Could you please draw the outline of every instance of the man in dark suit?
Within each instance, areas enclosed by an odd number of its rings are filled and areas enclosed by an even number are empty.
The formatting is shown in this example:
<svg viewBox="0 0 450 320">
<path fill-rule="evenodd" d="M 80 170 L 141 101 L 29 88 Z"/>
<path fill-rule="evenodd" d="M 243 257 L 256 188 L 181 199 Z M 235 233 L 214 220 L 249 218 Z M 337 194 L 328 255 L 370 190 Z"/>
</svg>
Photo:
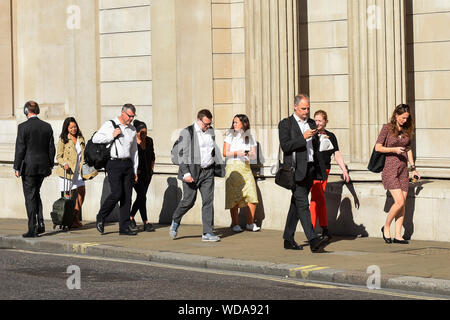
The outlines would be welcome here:
<svg viewBox="0 0 450 320">
<path fill-rule="evenodd" d="M 22 236 L 27 237 L 35 237 L 40 233 L 46 232 L 42 212 L 42 203 L 40 195 L 40 189 L 45 177 L 51 175 L 52 169 L 54 164 L 55 150 L 53 131 L 50 125 L 36 117 L 39 113 L 39 105 L 33 101 L 28 101 L 24 107 L 24 112 L 28 120 L 18 125 L 18 133 L 16 141 L 14 167 L 16 177 L 22 176 L 22 182 L 26 208 L 28 217 L 28 232 Z"/>
<path fill-rule="evenodd" d="M 302 250 L 302 247 L 297 244 L 294 239 L 295 230 L 299 220 L 301 223 L 306 236 L 309 242 L 312 252 L 317 252 L 324 248 L 330 239 L 326 236 L 320 238 L 315 232 L 312 225 L 310 216 L 308 196 L 314 180 L 321 180 L 326 178 L 326 170 L 324 162 L 319 152 L 320 142 L 318 138 L 315 122 L 309 118 L 310 112 L 310 105 L 309 96 L 302 94 L 295 96 L 294 105 L 294 113 L 289 117 L 282 120 L 278 125 L 280 144 L 284 154 L 285 164 L 294 164 L 296 186 L 292 193 L 291 202 L 289 211 L 283 236 L 285 249 Z"/>
<path fill-rule="evenodd" d="M 183 197 L 173 215 L 173 220 L 170 229 L 169 234 L 171 238 L 175 239 L 177 235 L 179 226 L 182 218 L 194 205 L 196 200 L 198 190 L 200 191 L 202 199 L 202 218 L 203 230 L 202 241 L 215 242 L 220 241 L 220 238 L 213 233 L 214 225 L 214 187 L 215 165 L 221 163 L 220 152 L 216 147 L 214 130 L 211 126 L 212 122 L 212 115 L 209 110 L 205 109 L 198 112 L 197 118 L 193 125 L 182 130 L 179 140 L 179 149 L 182 156 L 179 162 L 179 167 L 178 178 L 183 181 Z"/>
</svg>

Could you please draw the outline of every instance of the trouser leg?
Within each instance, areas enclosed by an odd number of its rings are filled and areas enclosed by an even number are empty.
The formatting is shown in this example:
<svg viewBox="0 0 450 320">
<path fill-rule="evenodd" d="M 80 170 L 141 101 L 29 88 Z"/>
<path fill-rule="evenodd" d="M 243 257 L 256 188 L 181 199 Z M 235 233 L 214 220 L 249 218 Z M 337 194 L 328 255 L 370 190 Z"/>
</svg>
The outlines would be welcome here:
<svg viewBox="0 0 450 320">
<path fill-rule="evenodd" d="M 42 202 L 40 196 L 40 190 L 44 177 L 42 176 L 22 176 L 22 183 L 25 200 L 25 204 L 27 212 L 28 220 L 28 230 L 33 231 L 38 223 L 38 219 L 40 207 L 40 205 L 42 209 Z"/>
<path fill-rule="evenodd" d="M 197 193 L 197 189 L 195 184 L 189 184 L 184 181 L 183 180 L 182 186 L 183 184 L 183 197 L 175 211 L 174 211 L 172 220 L 176 222 L 178 224 L 180 224 L 182 217 L 194 206 L 196 199 Z"/>
<path fill-rule="evenodd" d="M 202 200 L 202 216 L 203 234 L 209 233 L 213 233 L 214 225 L 214 173 L 214 169 L 210 169 L 201 172 L 199 189 L 201 194 Z"/>
<path fill-rule="evenodd" d="M 121 180 L 122 178 L 121 169 L 118 164 L 114 161 L 109 161 L 106 167 L 110 189 L 110 193 L 107 197 L 102 204 L 98 214 L 100 218 L 105 219 L 110 214 L 122 197 L 123 189 L 123 184 Z"/>
<path fill-rule="evenodd" d="M 122 163 L 123 170 L 122 173 L 122 196 L 120 200 L 120 212 L 119 231 L 125 231 L 129 226 L 132 196 L 132 192 L 134 181 L 134 172 L 131 160 Z"/>
</svg>

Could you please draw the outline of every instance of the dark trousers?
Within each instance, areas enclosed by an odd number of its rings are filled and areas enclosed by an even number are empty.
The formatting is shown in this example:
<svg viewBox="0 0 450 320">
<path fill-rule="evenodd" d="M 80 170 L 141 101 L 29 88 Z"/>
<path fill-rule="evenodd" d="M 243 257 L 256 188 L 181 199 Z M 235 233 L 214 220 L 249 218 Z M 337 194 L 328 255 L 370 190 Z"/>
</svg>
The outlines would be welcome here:
<svg viewBox="0 0 450 320">
<path fill-rule="evenodd" d="M 120 210 L 119 231 L 125 231 L 129 226 L 129 222 L 134 176 L 132 160 L 128 159 L 124 161 L 118 160 L 109 160 L 106 166 L 111 192 L 103 203 L 99 211 L 97 219 L 100 218 L 104 220 L 113 210 L 118 202 L 120 202 Z"/>
<path fill-rule="evenodd" d="M 198 190 L 200 191 L 202 199 L 202 214 L 203 234 L 212 233 L 214 228 L 214 168 L 203 170 L 201 170 L 198 180 L 191 184 L 189 184 L 183 181 L 183 197 L 173 215 L 173 221 L 180 224 L 182 217 L 194 206 L 196 199 Z"/>
<path fill-rule="evenodd" d="M 305 179 L 300 182 L 296 182 L 296 188 L 292 192 L 291 202 L 283 236 L 285 240 L 293 241 L 296 228 L 299 220 L 300 220 L 303 229 L 308 240 L 310 241 L 318 237 L 314 230 L 311 220 L 311 216 L 309 208 L 309 203 L 308 196 L 315 177 L 314 166 L 308 164 L 307 173 Z"/>
<path fill-rule="evenodd" d="M 38 222 L 43 223 L 42 203 L 40 195 L 40 189 L 44 180 L 45 176 L 41 175 L 34 176 L 22 176 L 22 183 L 25 200 L 25 204 L 27 212 L 28 220 L 28 231 L 34 231 L 36 227 Z"/>
<path fill-rule="evenodd" d="M 134 218 L 138 210 L 139 210 L 141 217 L 143 222 L 148 221 L 146 205 L 147 198 L 146 196 L 151 180 L 151 176 L 148 180 L 143 176 L 145 175 L 139 175 L 138 177 L 138 181 L 134 186 L 134 188 L 136 192 L 136 198 L 132 206 L 131 212 L 130 215 Z"/>
</svg>

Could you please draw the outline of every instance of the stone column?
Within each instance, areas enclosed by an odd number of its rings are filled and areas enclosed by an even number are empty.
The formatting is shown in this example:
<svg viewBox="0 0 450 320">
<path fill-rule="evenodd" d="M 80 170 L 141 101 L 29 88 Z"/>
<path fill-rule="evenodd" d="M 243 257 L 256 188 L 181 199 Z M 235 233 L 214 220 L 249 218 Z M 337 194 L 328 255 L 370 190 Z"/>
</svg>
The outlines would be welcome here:
<svg viewBox="0 0 450 320">
<path fill-rule="evenodd" d="M 13 116 L 13 89 L 12 54 L 13 50 L 12 45 L 12 4 L 10 0 L 5 1 L 1 1 L 0 6 L 0 57 L 2 57 L 0 61 L 0 117 L 3 119 L 9 118 Z"/>
<path fill-rule="evenodd" d="M 257 0 L 245 0 L 246 70 L 246 103 L 247 113 L 252 123 L 252 129 L 261 145 L 261 152 L 265 155 L 264 165 L 269 167 L 276 157 L 278 150 L 278 141 L 277 126 L 279 121 L 290 114 L 292 110 L 293 99 L 299 88 L 298 12 L 297 1 L 293 0 L 282 1 L 274 0 L 261 1 Z"/>
<path fill-rule="evenodd" d="M 367 164 L 369 157 L 382 125 L 388 121 L 393 110 L 397 104 L 406 103 L 406 77 L 405 54 L 406 49 L 405 36 L 405 13 L 404 0 L 362 0 L 358 1 L 348 0 L 349 68 L 350 74 L 349 78 L 351 157 L 351 163 Z"/>
<path fill-rule="evenodd" d="M 293 0 L 282 1 L 274 0 L 263 1 L 255 0 L 246 0 L 245 5 L 246 31 L 246 74 L 247 110 L 257 126 L 266 126 L 277 125 L 280 119 L 288 115 L 293 98 L 298 89 L 298 26 L 297 1 Z"/>
</svg>

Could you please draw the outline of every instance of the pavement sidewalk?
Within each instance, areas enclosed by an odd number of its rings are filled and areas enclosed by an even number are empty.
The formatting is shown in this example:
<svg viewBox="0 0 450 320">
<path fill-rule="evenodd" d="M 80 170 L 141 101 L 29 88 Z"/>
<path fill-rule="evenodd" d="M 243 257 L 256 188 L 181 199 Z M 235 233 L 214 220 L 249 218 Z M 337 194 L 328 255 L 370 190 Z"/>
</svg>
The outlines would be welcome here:
<svg viewBox="0 0 450 320">
<path fill-rule="evenodd" d="M 202 226 L 181 224 L 177 239 L 173 240 L 169 237 L 169 225 L 155 225 L 156 232 L 143 232 L 141 224 L 138 236 L 118 236 L 118 223 L 106 224 L 104 236 L 95 229 L 95 222 L 84 222 L 83 228 L 68 231 L 52 230 L 52 221 L 46 221 L 46 233 L 37 238 L 23 238 L 22 234 L 26 232 L 28 221 L 20 219 L 0 219 L 0 248 L 17 249 L 107 257 L 141 260 L 196 267 L 254 273 L 295 278 L 339 284 L 349 284 L 366 286 L 369 278 L 373 279 L 373 267 L 368 270 L 369 266 L 377 266 L 381 274 L 381 288 L 404 290 L 450 296 L 450 242 L 421 241 L 411 240 L 409 245 L 393 244 L 385 244 L 382 238 L 361 238 L 334 236 L 323 253 L 312 253 L 306 243 L 306 239 L 303 233 L 297 231 L 296 240 L 300 245 L 306 245 L 302 251 L 285 250 L 283 246 L 282 231 L 262 229 L 258 232 L 233 233 L 230 228 L 217 227 L 214 232 L 221 237 L 221 242 L 211 243 L 201 241 Z"/>
</svg>

